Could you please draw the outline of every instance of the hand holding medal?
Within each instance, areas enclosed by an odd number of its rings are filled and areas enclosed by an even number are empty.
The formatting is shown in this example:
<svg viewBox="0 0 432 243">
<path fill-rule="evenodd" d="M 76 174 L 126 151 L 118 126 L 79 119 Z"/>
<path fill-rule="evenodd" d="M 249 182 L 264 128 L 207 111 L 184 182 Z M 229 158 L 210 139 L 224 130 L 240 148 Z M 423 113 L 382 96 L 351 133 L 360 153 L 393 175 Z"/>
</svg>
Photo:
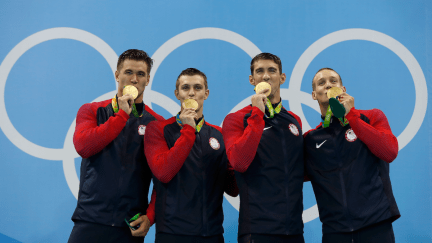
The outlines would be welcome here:
<svg viewBox="0 0 432 243">
<path fill-rule="evenodd" d="M 341 88 L 337 87 L 333 87 L 327 91 L 327 96 L 329 99 L 329 105 L 334 116 L 338 118 L 343 118 L 343 115 L 344 117 L 346 111 L 344 106 L 340 103 L 339 99 L 340 99 L 339 95 L 343 93 L 343 90 Z"/>
<path fill-rule="evenodd" d="M 256 95 L 252 96 L 251 101 L 253 107 L 255 106 L 259 108 L 264 114 L 265 112 L 265 104 L 266 104 L 268 99 L 267 98 L 271 93 L 271 85 L 266 82 L 260 82 L 255 88 Z"/>
<path fill-rule="evenodd" d="M 132 104 L 134 104 L 134 100 L 138 95 L 138 91 L 135 87 L 131 85 L 128 85 L 123 88 L 123 93 L 122 97 L 118 97 L 118 108 L 123 110 L 124 111 L 128 114 L 130 114 L 132 111 Z"/>
<path fill-rule="evenodd" d="M 339 98 L 339 102 L 343 105 L 345 109 L 345 113 L 344 115 L 346 116 L 354 106 L 354 98 L 346 93 L 346 91 L 338 96 Z"/>
<path fill-rule="evenodd" d="M 128 114 L 133 113 L 135 117 L 140 117 L 140 115 L 137 110 L 134 101 L 138 96 L 138 92 L 137 88 L 131 85 L 128 85 L 123 87 L 123 96 L 118 98 L 118 108 L 122 109 L 123 110 Z"/>
<path fill-rule="evenodd" d="M 179 117 L 182 124 L 187 124 L 193 127 L 197 126 L 196 125 L 195 119 L 199 118 L 197 116 L 196 109 L 198 109 L 198 104 L 195 100 L 191 99 L 187 99 L 183 101 L 182 107 L 184 108 L 181 113 Z"/>
<path fill-rule="evenodd" d="M 344 116 L 349 112 L 352 107 L 354 107 L 354 98 L 345 93 L 341 88 L 337 87 L 333 87 L 327 91 L 327 96 L 329 99 L 329 104 L 325 117 L 323 125 L 324 128 L 329 126 L 331 119 L 332 114 L 339 119 L 340 122 L 342 126 L 344 126 L 349 123 L 348 122 L 346 118 Z"/>
</svg>

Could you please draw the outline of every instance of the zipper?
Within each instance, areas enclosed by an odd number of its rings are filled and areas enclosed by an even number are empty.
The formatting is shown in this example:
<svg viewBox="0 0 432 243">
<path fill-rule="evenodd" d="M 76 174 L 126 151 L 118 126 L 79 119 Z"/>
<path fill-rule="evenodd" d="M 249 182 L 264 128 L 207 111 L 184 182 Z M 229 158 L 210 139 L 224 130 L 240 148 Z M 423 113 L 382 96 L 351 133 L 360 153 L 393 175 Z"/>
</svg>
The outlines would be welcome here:
<svg viewBox="0 0 432 243">
<path fill-rule="evenodd" d="M 201 170 L 202 180 L 202 235 L 205 236 L 207 235 L 207 230 L 206 223 L 207 225 L 206 214 L 205 192 L 205 177 L 206 177 L 205 173 L 205 169 L 203 168 L 202 172 Z M 199 132 L 197 133 L 196 134 L 196 141 L 195 141 L 198 146 L 199 152 L 200 164 L 201 162 L 204 168 L 203 160 L 202 147 L 202 146 L 200 134 Z M 203 132 L 202 129 L 200 132 Z"/>
<path fill-rule="evenodd" d="M 287 205 L 286 209 L 288 213 L 289 210 L 289 206 L 288 189 L 288 168 L 287 153 L 285 147 L 286 149 L 286 143 L 285 134 L 284 134 L 282 128 L 280 134 L 283 134 L 282 137 L 282 147 L 284 162 L 284 169 L 286 181 L 285 184 L 285 196 Z M 289 217 L 287 217 L 286 222 L 286 227 L 288 227 L 289 223 L 289 221 L 288 223 Z M 284 228 L 287 230 L 285 231 L 287 234 L 289 233 L 287 229 L 288 228 Z M 273 119 L 275 123 L 279 123 L 274 119 Z"/>
<path fill-rule="evenodd" d="M 339 170 L 340 168 L 339 174 L 341 186 L 342 193 L 343 199 L 343 203 L 345 216 L 348 220 L 350 231 L 353 231 L 352 221 L 348 211 L 347 200 L 346 195 L 346 191 L 344 182 L 341 168 L 342 168 L 342 159 L 340 153 L 338 153 L 338 157 L 339 161 L 341 161 L 339 164 Z M 335 141 L 335 136 L 333 137 L 333 141 Z M 345 134 L 341 132 L 340 132 L 339 134 Z M 343 130 L 345 130 L 344 128 Z M 336 134 L 332 134 L 334 135 Z"/>
</svg>

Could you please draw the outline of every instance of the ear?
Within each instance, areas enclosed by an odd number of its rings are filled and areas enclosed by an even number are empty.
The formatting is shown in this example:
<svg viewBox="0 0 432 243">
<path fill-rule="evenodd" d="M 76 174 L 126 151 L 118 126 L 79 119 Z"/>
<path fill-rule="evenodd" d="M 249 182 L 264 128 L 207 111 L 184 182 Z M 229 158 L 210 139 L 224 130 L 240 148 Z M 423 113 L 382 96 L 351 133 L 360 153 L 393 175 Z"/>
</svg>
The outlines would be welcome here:
<svg viewBox="0 0 432 243">
<path fill-rule="evenodd" d="M 346 92 L 346 90 L 345 86 L 342 86 L 343 93 L 344 92 Z"/>
<path fill-rule="evenodd" d="M 205 92 L 204 100 L 206 100 L 208 98 L 209 94 L 209 90 L 208 88 Z"/>
<path fill-rule="evenodd" d="M 284 84 L 286 80 L 286 75 L 287 74 L 283 73 L 281 75 L 280 85 Z"/>
<path fill-rule="evenodd" d="M 150 75 L 148 75 L 148 78 L 145 86 L 149 86 L 148 85 L 150 81 Z"/>
<path fill-rule="evenodd" d="M 312 91 L 312 98 L 313 100 L 317 100 L 317 98 L 316 91 Z"/>
<path fill-rule="evenodd" d="M 251 85 L 256 86 L 255 83 L 255 82 L 252 75 L 249 75 L 249 81 Z"/>
<path fill-rule="evenodd" d="M 179 96 L 179 92 L 176 88 L 176 90 L 174 90 L 174 93 L 177 99 L 180 100 Z"/>
<path fill-rule="evenodd" d="M 116 83 L 117 82 L 119 82 L 118 75 L 119 77 L 119 73 L 116 69 L 115 74 Z"/>
</svg>

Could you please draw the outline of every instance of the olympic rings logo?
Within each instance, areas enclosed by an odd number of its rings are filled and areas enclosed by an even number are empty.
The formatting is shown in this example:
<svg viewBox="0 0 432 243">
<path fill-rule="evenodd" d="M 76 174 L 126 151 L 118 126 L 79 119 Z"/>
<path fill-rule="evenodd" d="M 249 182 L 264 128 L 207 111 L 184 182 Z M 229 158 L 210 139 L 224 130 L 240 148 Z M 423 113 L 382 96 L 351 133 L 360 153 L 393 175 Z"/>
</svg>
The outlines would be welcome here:
<svg viewBox="0 0 432 243">
<path fill-rule="evenodd" d="M 423 123 L 427 108 L 428 94 L 425 76 L 418 62 L 409 50 L 399 42 L 391 37 L 380 32 L 367 29 L 343 29 L 329 34 L 317 40 L 301 55 L 294 68 L 289 81 L 289 89 L 281 88 L 282 99 L 288 100 L 291 110 L 301 118 L 303 125 L 303 130 L 307 131 L 311 128 L 304 115 L 301 104 L 305 104 L 320 113 L 317 102 L 311 99 L 311 95 L 300 90 L 302 79 L 307 68 L 314 58 L 325 49 L 340 42 L 352 40 L 362 40 L 374 42 L 390 49 L 403 61 L 411 73 L 414 83 L 416 96 L 413 114 L 407 126 L 398 137 L 399 150 L 406 146 L 415 136 Z M 42 147 L 31 142 L 21 135 L 12 124 L 6 111 L 5 102 L 5 87 L 8 76 L 16 61 L 29 49 L 45 41 L 57 39 L 70 39 L 80 41 L 94 48 L 105 58 L 114 74 L 118 57 L 111 47 L 100 38 L 88 32 L 79 29 L 62 27 L 43 30 L 28 37 L 16 45 L 7 55 L 0 66 L 0 118 L 0 127 L 8 139 L 16 146 L 24 152 L 35 157 L 48 160 L 63 160 L 63 169 L 67 183 L 74 196 L 78 198 L 79 182 L 75 167 L 74 159 L 79 157 L 74 148 L 72 139 L 75 126 L 75 119 L 71 125 L 66 136 L 63 149 L 55 149 Z M 214 39 L 228 42 L 240 48 L 252 58 L 257 54 L 261 52 L 259 48 L 246 38 L 234 32 L 218 28 L 197 28 L 180 33 L 163 44 L 153 55 L 154 63 L 149 84 L 143 101 L 151 107 L 152 102 L 162 107 L 174 116 L 180 109 L 179 105 L 168 97 L 158 92 L 151 90 L 153 78 L 162 61 L 173 51 L 184 44 L 197 40 L 206 39 Z M 318 217 L 317 204 L 303 211 L 303 222 L 308 222 Z M 234 107 L 231 112 L 237 111 L 250 103 L 251 96 L 246 98 Z M 239 198 L 225 197 L 233 207 L 239 210 Z M 108 99 L 115 95 L 116 89 L 95 99 L 97 101 Z"/>
</svg>

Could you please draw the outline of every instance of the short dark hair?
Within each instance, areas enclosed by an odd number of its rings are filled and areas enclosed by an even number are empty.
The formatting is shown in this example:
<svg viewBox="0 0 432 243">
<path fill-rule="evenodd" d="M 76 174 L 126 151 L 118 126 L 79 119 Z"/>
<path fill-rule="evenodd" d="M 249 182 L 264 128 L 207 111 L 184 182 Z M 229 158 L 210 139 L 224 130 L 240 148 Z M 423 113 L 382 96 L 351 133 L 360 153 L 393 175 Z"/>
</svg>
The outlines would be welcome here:
<svg viewBox="0 0 432 243">
<path fill-rule="evenodd" d="M 271 60 L 275 62 L 278 65 L 280 74 L 282 73 L 282 66 L 281 61 L 279 57 L 273 54 L 269 53 L 261 53 L 257 55 L 252 59 L 250 66 L 251 71 L 251 75 L 253 75 L 254 67 L 254 63 L 260 60 Z"/>
<path fill-rule="evenodd" d="M 124 61 L 128 59 L 130 60 L 141 61 L 145 62 L 147 65 L 147 74 L 149 75 L 151 68 L 153 64 L 153 61 L 148 55 L 145 51 L 134 49 L 129 49 L 124 52 L 119 56 L 117 64 L 117 69 L 118 71 L 122 69 Z"/>
<path fill-rule="evenodd" d="M 207 78 L 205 74 L 199 70 L 194 68 L 188 68 L 184 70 L 183 70 L 178 77 L 176 81 L 176 90 L 178 90 L 179 86 L 179 80 L 181 76 L 193 76 L 197 75 L 201 76 L 204 80 L 205 89 L 207 90 L 208 89 Z"/>
<path fill-rule="evenodd" d="M 315 90 L 315 86 L 314 81 L 315 76 L 321 71 L 326 70 L 334 71 L 337 75 L 338 74 L 341 84 L 342 85 L 343 85 L 342 80 L 340 74 L 333 69 L 328 67 L 324 67 L 324 68 L 319 69 L 315 74 L 312 80 L 312 89 Z"/>
</svg>

